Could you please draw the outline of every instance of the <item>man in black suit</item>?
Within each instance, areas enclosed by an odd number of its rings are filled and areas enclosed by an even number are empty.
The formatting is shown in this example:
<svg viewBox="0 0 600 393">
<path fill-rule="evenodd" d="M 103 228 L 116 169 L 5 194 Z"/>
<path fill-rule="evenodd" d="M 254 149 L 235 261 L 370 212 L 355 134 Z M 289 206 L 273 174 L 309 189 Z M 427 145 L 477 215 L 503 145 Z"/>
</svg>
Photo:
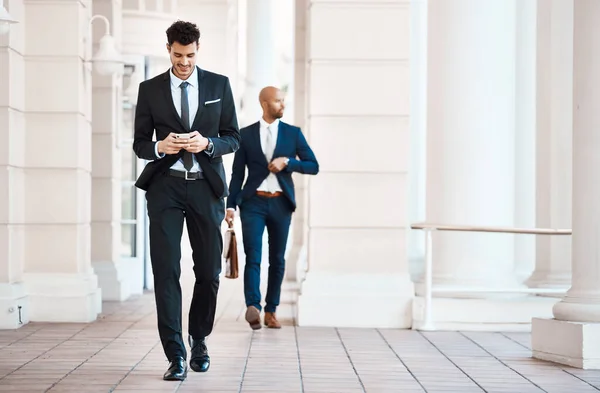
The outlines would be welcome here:
<svg viewBox="0 0 600 393">
<path fill-rule="evenodd" d="M 159 334 L 165 354 L 170 363 L 167 371 L 162 378 L 166 380 L 183 380 L 187 375 L 187 354 L 182 335 L 182 297 L 180 283 L 180 244 L 185 220 L 193 253 L 194 273 L 196 278 L 189 315 L 189 342 L 191 349 L 190 367 L 195 371 L 204 372 L 208 370 L 210 362 L 205 340 L 213 328 L 221 267 L 222 239 L 220 226 L 225 214 L 224 198 L 227 192 L 222 156 L 236 151 L 239 147 L 240 137 L 232 92 L 227 77 L 203 70 L 195 65 L 199 46 L 200 33 L 195 24 L 177 20 L 166 32 L 172 68 L 160 75 L 140 84 L 135 119 L 135 131 L 133 148 L 137 156 L 150 162 L 137 180 L 136 186 L 145 190 L 150 222 L 150 247 L 158 321 Z M 154 131 L 158 142 L 152 140 Z"/>
<path fill-rule="evenodd" d="M 285 270 L 285 262 L 284 257 L 292 214 L 296 206 L 292 172 L 316 175 L 319 169 L 318 163 L 300 128 L 281 122 L 285 106 L 283 93 L 275 87 L 266 87 L 261 92 L 259 98 L 264 114 L 259 121 L 241 130 L 242 141 L 239 149 L 235 155 L 228 199 L 226 221 L 233 222 L 236 206 L 240 208 L 244 249 L 246 257 L 244 276 L 244 294 L 247 308 L 245 318 L 253 330 L 261 329 L 260 313 L 261 309 L 260 272 L 263 234 L 266 226 L 269 239 L 269 265 L 264 322 L 268 328 L 281 328 L 276 316 L 276 309 L 280 301 L 281 287 Z M 247 166 L 248 178 L 242 189 Z"/>
</svg>

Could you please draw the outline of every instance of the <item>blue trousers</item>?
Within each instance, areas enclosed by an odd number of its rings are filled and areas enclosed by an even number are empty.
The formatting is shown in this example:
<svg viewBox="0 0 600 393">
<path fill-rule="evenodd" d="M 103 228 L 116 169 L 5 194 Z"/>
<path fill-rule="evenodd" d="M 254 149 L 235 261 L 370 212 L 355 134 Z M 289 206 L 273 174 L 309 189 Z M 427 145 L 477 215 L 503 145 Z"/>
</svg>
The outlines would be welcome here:
<svg viewBox="0 0 600 393">
<path fill-rule="evenodd" d="M 267 287 L 265 312 L 275 312 L 280 301 L 281 287 L 285 271 L 285 253 L 292 213 L 289 202 L 285 196 L 270 198 L 255 195 L 240 206 L 240 216 L 242 224 L 243 242 L 246 256 L 244 278 L 244 291 L 246 306 L 253 306 L 261 310 L 260 274 L 262 250 L 262 240 L 265 227 L 268 233 L 269 255 L 268 285 Z"/>
</svg>

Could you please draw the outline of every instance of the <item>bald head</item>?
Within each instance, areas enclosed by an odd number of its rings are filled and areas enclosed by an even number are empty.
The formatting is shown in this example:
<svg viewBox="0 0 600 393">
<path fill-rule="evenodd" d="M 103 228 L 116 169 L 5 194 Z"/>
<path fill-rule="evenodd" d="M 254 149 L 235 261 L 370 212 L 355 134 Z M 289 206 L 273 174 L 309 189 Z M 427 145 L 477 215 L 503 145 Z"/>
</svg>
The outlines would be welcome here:
<svg viewBox="0 0 600 393">
<path fill-rule="evenodd" d="M 262 102 L 272 100 L 280 91 L 281 90 L 277 88 L 272 86 L 267 86 L 262 89 L 259 94 L 259 101 L 262 105 Z"/>
<path fill-rule="evenodd" d="M 271 86 L 267 86 L 260 91 L 259 96 L 259 101 L 261 106 L 263 110 L 263 119 L 269 123 L 273 122 L 274 120 L 282 117 L 284 112 L 285 107 L 284 100 L 284 95 L 281 90 L 275 87 Z"/>
</svg>

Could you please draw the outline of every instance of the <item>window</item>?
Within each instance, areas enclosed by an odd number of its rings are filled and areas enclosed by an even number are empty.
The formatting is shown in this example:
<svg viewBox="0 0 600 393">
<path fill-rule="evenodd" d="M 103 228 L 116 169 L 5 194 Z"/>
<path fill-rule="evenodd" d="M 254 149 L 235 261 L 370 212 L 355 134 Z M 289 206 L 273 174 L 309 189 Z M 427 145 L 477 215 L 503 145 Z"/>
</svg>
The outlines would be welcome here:
<svg viewBox="0 0 600 393">
<path fill-rule="evenodd" d="M 131 147 L 133 142 L 133 122 L 135 111 L 135 106 L 128 102 L 123 102 L 123 116 L 122 121 L 120 146 L 122 171 L 121 182 L 122 209 L 121 220 L 121 256 L 134 258 L 138 256 L 138 248 L 141 250 L 140 244 L 138 244 L 138 231 L 139 227 L 138 222 L 139 217 L 138 208 L 137 193 L 134 184 L 137 177 L 138 167 L 138 160 Z"/>
</svg>

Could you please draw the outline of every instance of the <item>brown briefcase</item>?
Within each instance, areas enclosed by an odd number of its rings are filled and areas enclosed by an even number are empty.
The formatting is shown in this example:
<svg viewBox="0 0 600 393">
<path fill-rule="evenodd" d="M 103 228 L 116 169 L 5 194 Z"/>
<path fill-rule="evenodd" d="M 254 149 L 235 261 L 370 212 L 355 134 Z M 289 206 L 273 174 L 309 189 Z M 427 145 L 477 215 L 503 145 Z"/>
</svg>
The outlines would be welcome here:
<svg viewBox="0 0 600 393">
<path fill-rule="evenodd" d="M 224 235 L 224 239 L 223 256 L 225 260 L 225 277 L 233 279 L 238 278 L 239 273 L 238 258 L 237 244 L 235 232 L 233 228 L 233 223 L 228 223 L 229 226 Z"/>
</svg>

